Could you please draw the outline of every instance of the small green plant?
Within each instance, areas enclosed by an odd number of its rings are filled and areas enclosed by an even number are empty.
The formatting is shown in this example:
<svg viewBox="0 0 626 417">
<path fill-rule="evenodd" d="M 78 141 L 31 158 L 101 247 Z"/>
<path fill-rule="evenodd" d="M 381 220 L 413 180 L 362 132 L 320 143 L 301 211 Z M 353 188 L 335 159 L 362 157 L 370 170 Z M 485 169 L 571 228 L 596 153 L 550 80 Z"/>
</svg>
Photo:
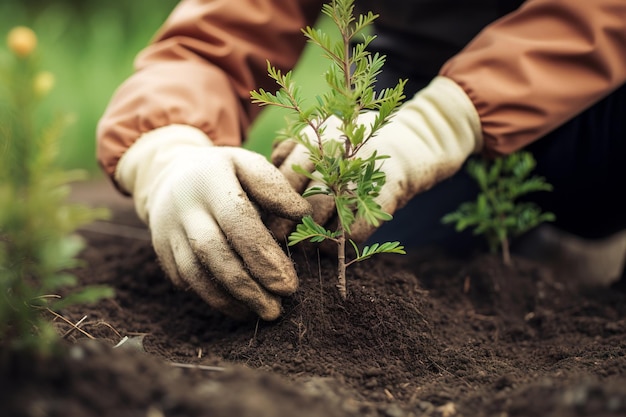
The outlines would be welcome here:
<svg viewBox="0 0 626 417">
<path fill-rule="evenodd" d="M 543 177 L 530 175 L 536 165 L 534 158 L 530 152 L 521 151 L 490 161 L 473 159 L 468 162 L 467 171 L 478 184 L 480 188 L 476 201 L 462 203 L 457 210 L 443 217 L 443 223 L 455 223 L 456 230 L 460 232 L 470 227 L 474 228 L 473 233 L 477 235 L 484 235 L 491 251 L 495 253 L 501 248 L 502 259 L 505 264 L 510 265 L 511 261 L 509 239 L 530 230 L 543 222 L 555 220 L 554 213 L 544 212 L 535 204 L 530 202 L 518 202 L 519 198 L 529 193 L 541 191 L 551 191 L 552 187 Z"/>
<path fill-rule="evenodd" d="M 395 87 L 376 93 L 374 89 L 376 78 L 382 70 L 385 60 L 384 56 L 370 53 L 366 49 L 374 37 L 363 32 L 378 17 L 371 12 L 354 18 L 353 0 L 334 0 L 322 7 L 322 12 L 332 20 L 339 31 L 339 37 L 332 37 L 324 31 L 307 27 L 303 32 L 308 41 L 322 48 L 325 57 L 332 63 L 324 76 L 330 91 L 316 97 L 314 105 L 307 107 L 290 73 L 283 74 L 268 62 L 268 74 L 281 88 L 274 94 L 261 90 L 251 92 L 253 102 L 262 106 L 273 105 L 291 110 L 295 115 L 280 134 L 280 138 L 293 140 L 306 147 L 315 170 L 313 174 L 299 166 L 292 167 L 296 172 L 321 182 L 323 186 L 310 188 L 303 193 L 305 197 L 320 194 L 333 196 L 338 218 L 337 230 L 329 230 L 318 224 L 310 217 L 305 217 L 289 237 L 289 246 L 307 240 L 318 243 L 327 240 L 335 242 L 338 248 L 338 286 L 341 297 L 346 299 L 346 268 L 353 263 L 361 261 L 380 253 L 406 253 L 399 242 L 389 242 L 367 246 L 360 250 L 355 242 L 348 237 L 355 222 L 360 218 L 374 226 L 391 219 L 391 215 L 383 211 L 375 199 L 385 182 L 385 175 L 380 168 L 380 162 L 387 156 L 375 154 L 362 159 L 358 154 L 359 150 L 389 121 L 404 98 L 403 90 L 406 80 L 400 80 Z M 325 136 L 325 124 L 332 116 L 339 120 L 338 137 L 330 138 Z M 358 116 L 368 110 L 377 110 L 377 115 L 370 127 L 359 123 Z M 350 242 L 357 255 L 351 260 L 346 260 L 346 242 Z M 306 128 L 313 132 L 313 140 L 302 132 Z M 357 36 L 362 36 L 361 41 L 350 46 Z"/>
<path fill-rule="evenodd" d="M 96 301 L 113 293 L 108 287 L 88 287 L 60 298 L 55 292 L 65 287 L 76 285 L 76 278 L 66 271 L 79 265 L 76 256 L 83 247 L 83 242 L 74 232 L 81 225 L 106 216 L 109 211 L 65 203 L 69 190 L 69 183 L 82 178 L 84 173 L 77 171 L 65 171 L 55 166 L 60 134 L 66 121 L 61 117 L 40 127 L 37 105 L 52 87 L 54 79 L 51 73 L 39 71 L 35 51 L 37 39 L 33 31 L 25 27 L 17 27 L 10 32 L 7 39 L 8 53 L 0 52 L 0 314 L 0 347 L 25 350 L 46 354 L 54 349 L 57 335 L 51 324 L 41 312 L 46 309 L 57 310 L 71 304 Z"/>
</svg>

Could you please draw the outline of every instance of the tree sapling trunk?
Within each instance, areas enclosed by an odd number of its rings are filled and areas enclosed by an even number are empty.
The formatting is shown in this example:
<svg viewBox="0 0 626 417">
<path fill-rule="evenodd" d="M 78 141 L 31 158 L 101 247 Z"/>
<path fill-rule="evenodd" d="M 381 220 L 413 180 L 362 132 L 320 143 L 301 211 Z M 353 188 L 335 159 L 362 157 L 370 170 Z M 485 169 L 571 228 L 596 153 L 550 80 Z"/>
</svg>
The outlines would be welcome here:
<svg viewBox="0 0 626 417">
<path fill-rule="evenodd" d="M 296 172 L 321 182 L 324 186 L 308 188 L 303 195 L 307 197 L 318 194 L 333 196 L 339 225 L 336 230 L 327 230 L 324 226 L 316 224 L 311 217 L 305 217 L 289 237 L 289 246 L 305 240 L 316 242 L 331 240 L 338 245 L 338 288 L 342 298 L 346 298 L 346 268 L 353 263 L 366 259 L 378 253 L 406 253 L 398 241 L 367 246 L 360 251 L 356 243 L 349 238 L 352 224 L 361 217 L 368 223 L 374 226 L 391 219 L 391 215 L 383 211 L 375 199 L 385 181 L 385 174 L 381 171 L 379 162 L 387 156 L 375 154 L 361 158 L 359 151 L 393 115 L 404 98 L 403 91 L 406 81 L 402 80 L 393 88 L 376 93 L 374 89 L 376 77 L 381 71 L 385 60 L 384 56 L 369 53 L 366 49 L 374 37 L 363 32 L 378 17 L 370 12 L 357 18 L 353 16 L 354 0 L 334 0 L 322 7 L 322 12 L 333 21 L 339 32 L 339 37 L 330 36 L 321 30 L 308 27 L 302 30 L 308 41 L 320 47 L 331 64 L 325 76 L 329 89 L 327 93 L 315 97 L 314 106 L 306 107 L 290 71 L 285 74 L 268 63 L 268 74 L 281 87 L 275 94 L 262 90 L 251 92 L 253 102 L 262 106 L 272 105 L 292 110 L 295 116 L 282 134 L 282 138 L 292 140 L 305 147 L 313 164 L 316 175 L 297 166 L 293 167 Z M 359 123 L 359 116 L 366 111 L 376 111 L 376 119 L 370 127 Z M 328 137 L 325 130 L 329 122 L 337 123 L 338 136 Z M 356 252 L 356 258 L 346 260 L 346 245 L 350 241 Z M 303 133 L 305 127 L 314 133 L 308 135 Z M 362 36 L 361 42 L 354 42 L 357 36 Z"/>
</svg>

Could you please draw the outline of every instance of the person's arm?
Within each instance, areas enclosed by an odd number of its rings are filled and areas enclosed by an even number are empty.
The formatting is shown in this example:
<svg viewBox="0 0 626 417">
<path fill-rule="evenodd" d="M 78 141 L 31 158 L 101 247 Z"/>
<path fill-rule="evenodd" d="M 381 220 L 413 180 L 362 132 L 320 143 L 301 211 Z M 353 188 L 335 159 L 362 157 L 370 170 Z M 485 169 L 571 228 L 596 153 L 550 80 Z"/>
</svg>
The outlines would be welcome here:
<svg viewBox="0 0 626 417">
<path fill-rule="evenodd" d="M 626 2 L 619 0 L 529 0 L 518 9 L 488 26 L 469 43 L 466 48 L 447 62 L 440 71 L 440 75 L 450 78 L 463 88 L 473 103 L 480 117 L 486 151 L 493 154 L 506 154 L 519 149 L 556 128 L 610 93 L 626 81 Z"/>
<path fill-rule="evenodd" d="M 98 125 L 97 138 L 97 154 L 99 162 L 106 173 L 112 178 L 119 160 L 129 147 L 144 133 L 169 125 L 188 125 L 201 130 L 217 145 L 239 145 L 253 119 L 258 112 L 258 106 L 251 104 L 249 92 L 260 87 L 274 88 L 267 74 L 267 60 L 277 67 L 286 70 L 294 66 L 306 42 L 300 28 L 313 24 L 321 9 L 321 0 L 237 0 L 183 0 L 172 13 L 153 41 L 138 57 L 135 63 L 136 71 L 115 93 Z"/>
</svg>

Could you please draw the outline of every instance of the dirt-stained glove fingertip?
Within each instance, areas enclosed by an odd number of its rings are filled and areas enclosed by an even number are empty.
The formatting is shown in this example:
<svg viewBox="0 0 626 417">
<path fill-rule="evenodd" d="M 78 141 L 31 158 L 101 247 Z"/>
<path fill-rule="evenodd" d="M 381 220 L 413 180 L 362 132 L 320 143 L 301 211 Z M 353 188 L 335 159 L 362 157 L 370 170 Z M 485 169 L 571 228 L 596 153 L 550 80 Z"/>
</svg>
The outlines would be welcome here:
<svg viewBox="0 0 626 417">
<path fill-rule="evenodd" d="M 283 311 L 282 307 L 280 303 L 276 303 L 275 305 L 267 305 L 263 307 L 266 307 L 257 312 L 260 318 L 265 321 L 273 321 L 277 319 L 282 315 Z"/>
<path fill-rule="evenodd" d="M 299 220 L 308 215 L 313 215 L 313 208 L 309 201 L 303 198 L 299 200 L 298 199 L 293 208 L 294 216 L 293 220 Z"/>
<path fill-rule="evenodd" d="M 277 167 L 281 166 L 296 146 L 296 142 L 292 140 L 286 140 L 278 142 L 274 144 L 270 159 L 273 165 Z"/>
<path fill-rule="evenodd" d="M 290 200 L 290 204 L 279 207 L 273 208 L 272 213 L 277 217 L 293 221 L 298 222 L 305 216 L 313 214 L 313 207 L 308 201 L 303 198 L 299 197 L 300 198 Z"/>
</svg>

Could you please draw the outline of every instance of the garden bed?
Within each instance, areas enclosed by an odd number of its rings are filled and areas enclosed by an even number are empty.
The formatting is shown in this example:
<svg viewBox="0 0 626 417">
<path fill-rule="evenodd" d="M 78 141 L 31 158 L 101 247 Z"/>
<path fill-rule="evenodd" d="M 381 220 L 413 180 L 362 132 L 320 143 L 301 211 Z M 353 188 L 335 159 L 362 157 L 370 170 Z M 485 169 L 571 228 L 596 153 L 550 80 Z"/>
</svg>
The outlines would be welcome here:
<svg viewBox="0 0 626 417">
<path fill-rule="evenodd" d="M 284 314 L 277 322 L 235 322 L 211 310 L 193 293 L 174 288 L 159 269 L 147 232 L 133 215 L 131 205 L 108 189 L 80 197 L 113 207 L 115 215 L 110 224 L 96 224 L 81 232 L 89 244 L 81 256 L 88 265 L 77 272 L 83 284 L 111 284 L 117 297 L 91 306 L 77 306 L 62 312 L 65 318 L 81 325 L 66 336 L 68 354 L 49 362 L 16 358 L 2 361 L 0 414 L 10 416 L 270 416 L 615 416 L 626 415 L 626 291 L 618 288 L 582 288 L 571 285 L 567 277 L 524 259 L 515 259 L 513 267 L 504 267 L 496 258 L 479 255 L 460 260 L 435 252 L 376 258 L 350 268 L 348 275 L 348 300 L 341 301 L 334 286 L 334 261 L 295 249 L 293 255 L 302 284 L 296 295 L 284 300 Z M 66 332 L 73 328 L 57 319 L 59 331 Z M 126 336 L 132 341 L 111 349 Z"/>
</svg>

